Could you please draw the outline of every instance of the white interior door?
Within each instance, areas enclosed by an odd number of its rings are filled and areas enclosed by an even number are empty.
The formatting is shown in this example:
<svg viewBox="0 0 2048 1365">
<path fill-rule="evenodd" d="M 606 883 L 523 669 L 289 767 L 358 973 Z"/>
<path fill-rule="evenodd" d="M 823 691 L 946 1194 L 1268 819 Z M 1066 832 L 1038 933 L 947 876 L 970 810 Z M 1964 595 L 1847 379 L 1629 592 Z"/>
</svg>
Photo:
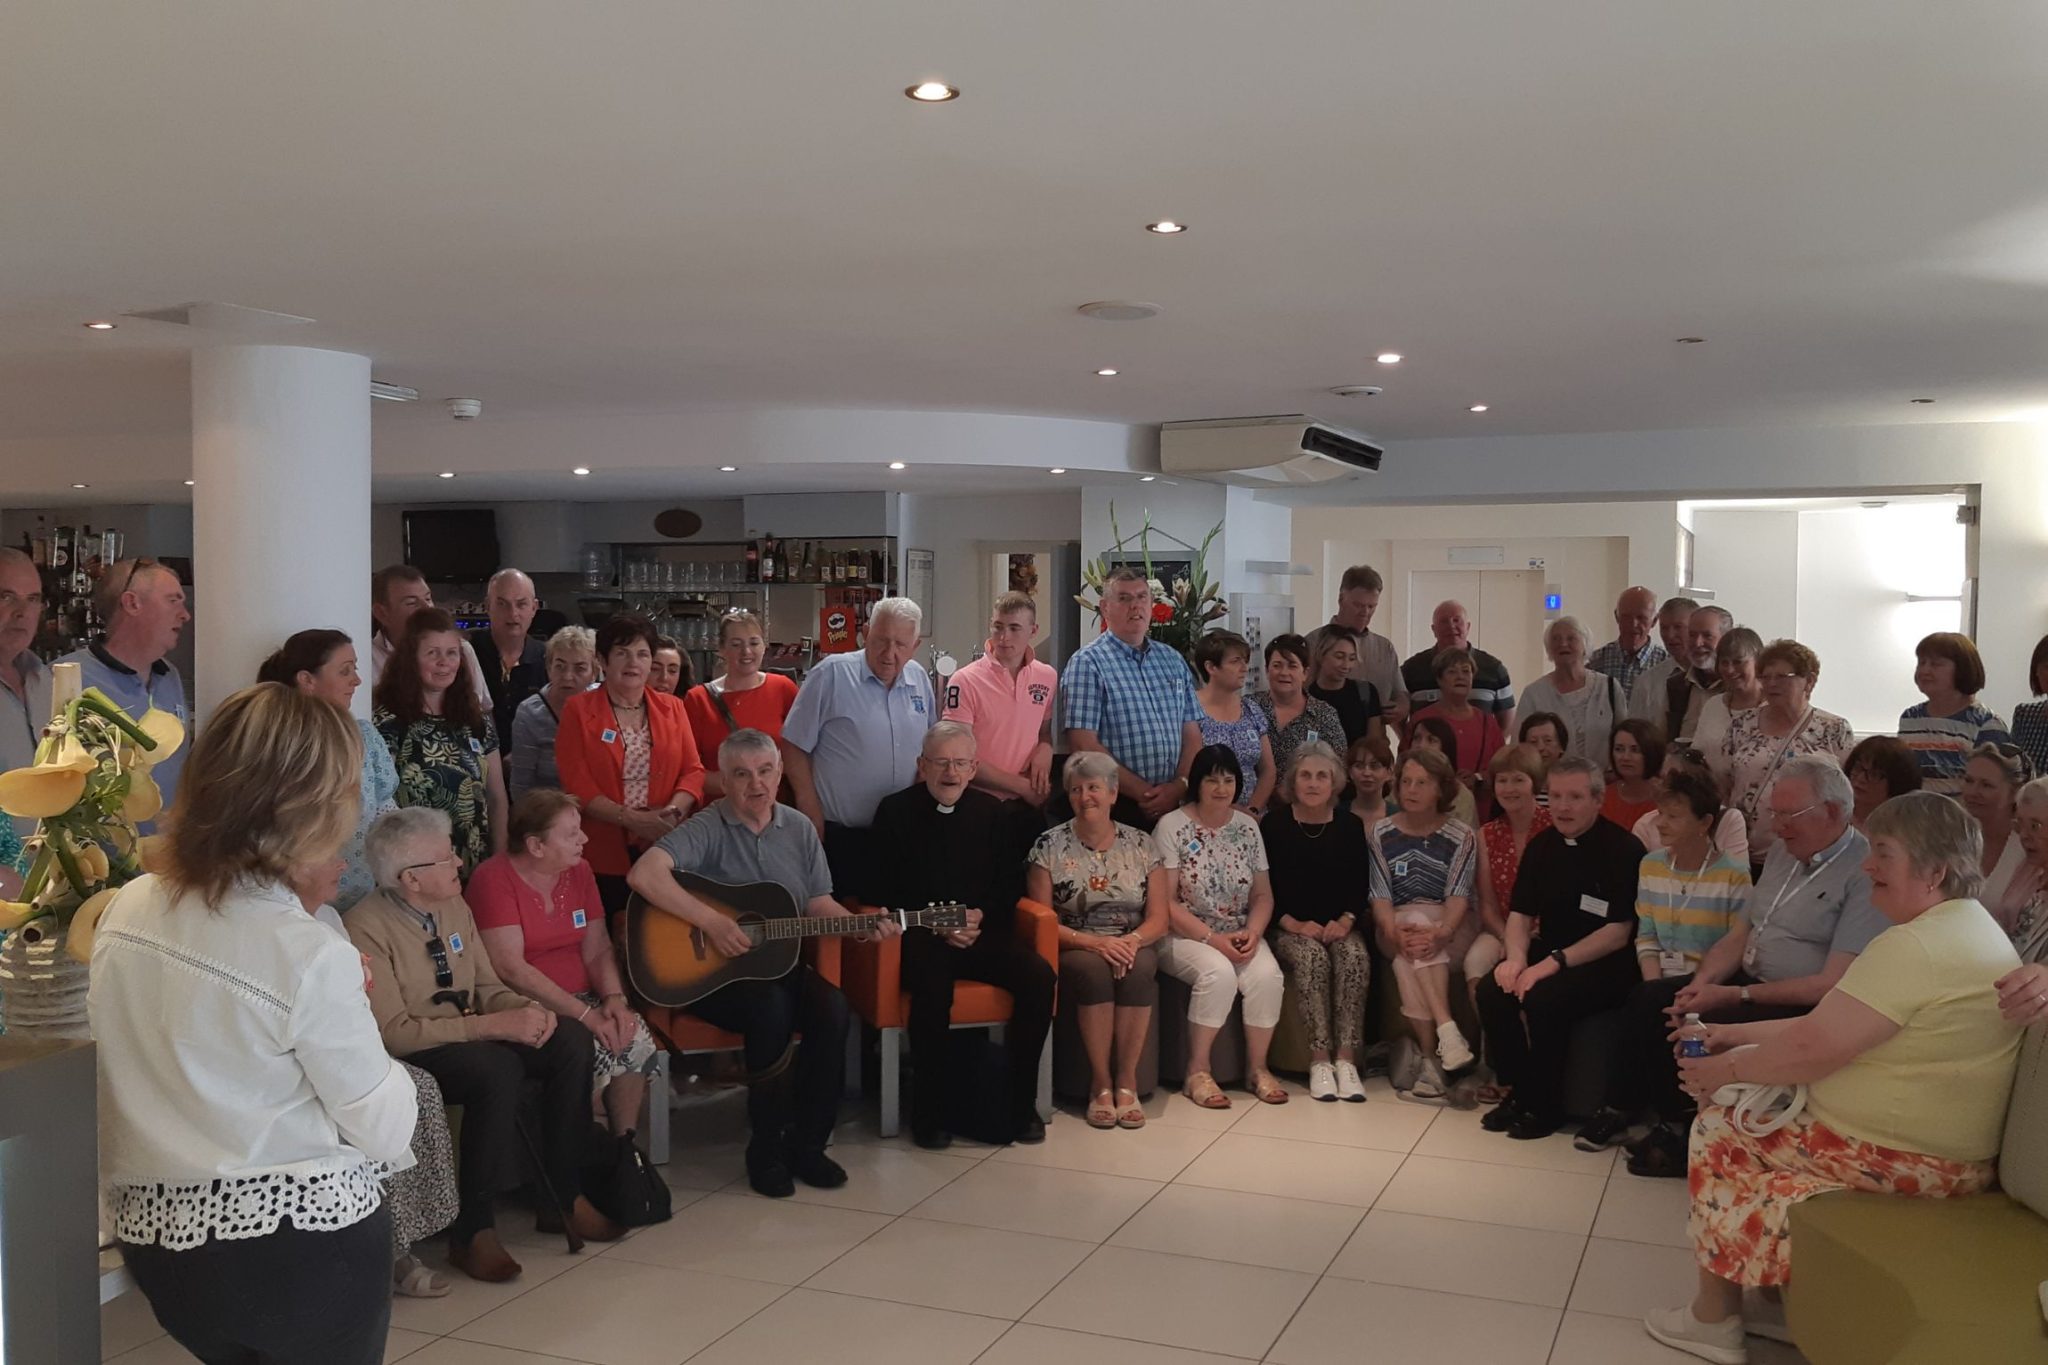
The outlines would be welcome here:
<svg viewBox="0 0 2048 1365">
<path fill-rule="evenodd" d="M 1477 570 L 1417 570 L 1410 573 L 1407 588 L 1405 624 L 1407 638 L 1402 653 L 1403 658 L 1434 647 L 1431 621 L 1436 605 L 1448 599 L 1464 604 L 1473 621 L 1474 639 L 1482 639 L 1481 613 L 1483 609 L 1480 581 L 1483 575 Z"/>
<path fill-rule="evenodd" d="M 1541 571 L 1496 569 L 1412 570 L 1408 583 L 1410 609 L 1406 616 L 1406 655 L 1431 648 L 1435 641 L 1429 625 L 1436 604 L 1451 599 L 1464 605 L 1472 623 L 1472 640 L 1501 659 L 1519 685 L 1548 670 L 1542 649 L 1544 577 Z"/>
</svg>

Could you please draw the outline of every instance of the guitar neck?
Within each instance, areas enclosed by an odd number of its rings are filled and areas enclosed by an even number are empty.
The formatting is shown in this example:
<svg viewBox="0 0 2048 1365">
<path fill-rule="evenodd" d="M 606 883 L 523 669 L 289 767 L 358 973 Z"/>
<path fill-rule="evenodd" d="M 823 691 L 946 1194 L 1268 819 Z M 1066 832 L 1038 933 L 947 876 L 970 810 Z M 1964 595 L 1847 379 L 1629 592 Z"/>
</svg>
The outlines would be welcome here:
<svg viewBox="0 0 2048 1365">
<path fill-rule="evenodd" d="M 773 920 L 749 926 L 750 931 L 762 942 L 805 938 L 815 936 L 838 936 L 867 934 L 884 924 L 897 924 L 905 929 L 924 926 L 939 917 L 937 912 L 929 910 L 884 911 L 862 915 L 824 916 L 801 915 L 794 918 Z"/>
</svg>

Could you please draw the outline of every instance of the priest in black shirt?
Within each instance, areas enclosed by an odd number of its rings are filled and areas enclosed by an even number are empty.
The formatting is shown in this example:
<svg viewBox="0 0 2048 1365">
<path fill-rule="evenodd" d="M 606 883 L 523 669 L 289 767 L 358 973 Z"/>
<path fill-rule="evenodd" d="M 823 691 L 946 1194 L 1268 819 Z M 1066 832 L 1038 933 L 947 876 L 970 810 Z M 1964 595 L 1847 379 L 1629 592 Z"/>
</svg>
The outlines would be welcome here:
<svg viewBox="0 0 2048 1365">
<path fill-rule="evenodd" d="M 943 1148 L 952 1142 L 944 1118 L 949 1029 L 955 980 L 990 982 L 1013 996 L 1013 1014 L 1004 1034 L 1015 1141 L 1040 1142 L 1046 1130 L 1035 1106 L 1040 1060 L 1051 1023 L 1056 974 L 1052 966 L 1015 933 L 1015 906 L 1022 893 L 1025 853 L 1043 823 L 1022 802 L 1004 801 L 970 785 L 978 769 L 974 731 L 959 722 L 941 721 L 928 730 L 917 766 L 918 783 L 882 800 L 872 827 L 886 905 L 914 909 L 940 901 L 968 906 L 969 927 L 943 933 L 916 927 L 903 936 L 901 979 L 910 1000 L 908 1034 L 913 1072 L 912 1137 L 920 1147 Z"/>
<path fill-rule="evenodd" d="M 1546 1137 L 1564 1125 L 1563 1091 L 1569 1036 L 1577 1020 L 1624 1004 L 1640 975 L 1633 952 L 1639 868 L 1646 851 L 1631 833 L 1599 815 L 1605 781 L 1597 766 L 1584 759 L 1569 756 L 1554 763 L 1547 776 L 1553 827 L 1530 838 L 1516 880 L 1507 927 L 1506 955 L 1493 976 L 1480 984 L 1477 999 L 1490 1056 L 1501 1083 L 1514 1087 L 1510 1098 L 1483 1118 L 1484 1127 L 1524 1140 Z"/>
</svg>

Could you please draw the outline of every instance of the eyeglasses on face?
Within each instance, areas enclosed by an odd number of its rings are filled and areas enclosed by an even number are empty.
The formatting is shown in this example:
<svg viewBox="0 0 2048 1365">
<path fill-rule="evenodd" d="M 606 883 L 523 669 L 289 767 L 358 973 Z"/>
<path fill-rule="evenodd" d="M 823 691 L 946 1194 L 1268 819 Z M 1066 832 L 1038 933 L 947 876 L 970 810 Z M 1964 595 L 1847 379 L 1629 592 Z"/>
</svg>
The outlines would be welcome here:
<svg viewBox="0 0 2048 1365">
<path fill-rule="evenodd" d="M 420 869 L 446 867 L 459 869 L 461 864 L 460 855 L 451 852 L 449 856 L 442 859 L 408 865 L 400 869 L 400 874 Z"/>
<path fill-rule="evenodd" d="M 925 762 L 937 770 L 948 772 L 967 772 L 972 770 L 978 762 L 977 758 L 969 757 L 967 758 L 925 758 Z"/>
<path fill-rule="evenodd" d="M 132 586 L 138 573 L 146 568 L 153 568 L 158 566 L 158 561 L 149 557 L 139 557 L 134 560 L 117 593 L 117 598 L 126 594 Z"/>
<path fill-rule="evenodd" d="M 1773 822 L 1781 824 L 1788 823 L 1824 806 L 1825 802 L 1815 802 L 1796 811 L 1788 812 L 1770 811 Z"/>
</svg>

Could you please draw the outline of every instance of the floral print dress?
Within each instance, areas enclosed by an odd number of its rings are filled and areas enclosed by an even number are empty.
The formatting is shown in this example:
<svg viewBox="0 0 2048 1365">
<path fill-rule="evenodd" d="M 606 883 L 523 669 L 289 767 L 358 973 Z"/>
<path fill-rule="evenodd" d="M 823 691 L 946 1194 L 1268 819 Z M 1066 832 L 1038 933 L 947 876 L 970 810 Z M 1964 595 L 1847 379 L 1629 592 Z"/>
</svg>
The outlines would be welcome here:
<svg viewBox="0 0 2048 1365">
<path fill-rule="evenodd" d="M 1076 932 L 1117 937 L 1136 929 L 1145 917 L 1148 875 L 1160 862 L 1151 837 L 1132 827 L 1118 823 L 1110 848 L 1098 852 L 1083 843 L 1070 820 L 1040 834 L 1029 853 L 1028 863 L 1046 869 L 1052 884 L 1053 906 L 1062 925 Z"/>
<path fill-rule="evenodd" d="M 487 756 L 496 752 L 498 742 L 493 719 L 486 713 L 475 729 L 462 727 L 440 716 L 426 715 L 407 725 L 382 707 L 373 713 L 373 723 L 389 750 L 398 774 L 397 805 L 406 807 L 421 806 L 442 810 L 450 817 L 454 850 L 462 858 L 464 879 L 493 851 L 484 775 Z"/>
</svg>

